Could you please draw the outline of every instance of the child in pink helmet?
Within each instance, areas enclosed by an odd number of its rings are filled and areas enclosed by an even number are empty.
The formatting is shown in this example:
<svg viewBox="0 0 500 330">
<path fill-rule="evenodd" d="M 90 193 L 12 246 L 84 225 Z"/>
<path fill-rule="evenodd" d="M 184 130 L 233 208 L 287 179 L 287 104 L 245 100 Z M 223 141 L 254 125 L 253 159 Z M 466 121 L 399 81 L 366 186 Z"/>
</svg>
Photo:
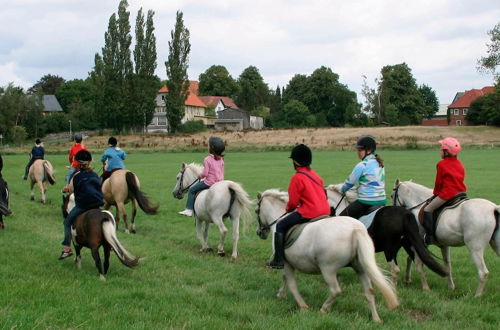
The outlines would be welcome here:
<svg viewBox="0 0 500 330">
<path fill-rule="evenodd" d="M 424 227 L 426 231 L 425 242 L 431 245 L 434 241 L 434 225 L 433 212 L 457 194 L 466 192 L 466 187 L 464 183 L 465 171 L 461 162 L 457 157 L 461 149 L 460 142 L 451 136 L 439 141 L 441 148 L 441 156 L 442 160 L 437 163 L 437 170 L 432 200 L 424 209 Z"/>
</svg>

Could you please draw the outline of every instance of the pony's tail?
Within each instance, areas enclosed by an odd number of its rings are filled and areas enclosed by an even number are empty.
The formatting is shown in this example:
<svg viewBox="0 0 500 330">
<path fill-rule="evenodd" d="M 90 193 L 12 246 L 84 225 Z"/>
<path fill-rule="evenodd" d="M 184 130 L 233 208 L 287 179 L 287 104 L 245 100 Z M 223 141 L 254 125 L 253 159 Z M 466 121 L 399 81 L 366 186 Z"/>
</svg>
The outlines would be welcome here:
<svg viewBox="0 0 500 330">
<path fill-rule="evenodd" d="M 383 275 L 376 263 L 374 246 L 372 240 L 365 229 L 355 228 L 353 232 L 357 255 L 358 260 L 363 270 L 368 276 L 373 283 L 381 292 L 386 302 L 389 309 L 395 309 L 399 304 L 395 289 L 391 281 Z"/>
<path fill-rule="evenodd" d="M 408 240 L 415 250 L 417 254 L 424 264 L 430 269 L 437 274 L 443 277 L 447 277 L 448 273 L 443 266 L 442 266 L 434 259 L 425 246 L 423 241 L 419 233 L 419 229 L 417 225 L 417 221 L 414 215 L 410 211 L 406 211 L 406 214 L 403 219 L 403 229 L 404 235 Z"/>
<path fill-rule="evenodd" d="M 243 227 L 245 231 L 247 229 L 252 219 L 252 215 L 250 209 L 252 202 L 249 198 L 248 193 L 244 190 L 240 184 L 229 180 L 228 188 L 234 191 L 235 195 L 235 202 L 232 207 L 233 208 L 237 206 L 239 207 L 241 212 L 240 218 L 243 222 Z M 237 203 L 239 205 L 234 205 Z"/>
<path fill-rule="evenodd" d="M 131 268 L 137 265 L 139 258 L 135 257 L 124 248 L 119 241 L 116 235 L 116 227 L 114 218 L 110 212 L 105 211 L 110 217 L 103 216 L 102 223 L 102 227 L 104 235 L 106 240 L 112 247 L 114 251 L 122 263 L 126 266 Z"/>
<path fill-rule="evenodd" d="M 153 206 L 147 197 L 139 188 L 136 181 L 135 176 L 132 172 L 126 172 L 126 179 L 127 185 L 129 190 L 133 196 L 137 201 L 141 209 L 147 214 L 157 214 L 158 209 L 158 205 Z"/>
<path fill-rule="evenodd" d="M 47 161 L 44 161 L 43 165 L 45 174 L 45 176 L 50 184 L 53 185 L 56 183 L 55 176 L 54 178 L 53 172 Z"/>
<path fill-rule="evenodd" d="M 499 257 L 500 255 L 500 205 L 495 206 L 494 215 L 496 222 L 495 229 L 491 238 L 490 243 L 491 246 Z"/>
</svg>

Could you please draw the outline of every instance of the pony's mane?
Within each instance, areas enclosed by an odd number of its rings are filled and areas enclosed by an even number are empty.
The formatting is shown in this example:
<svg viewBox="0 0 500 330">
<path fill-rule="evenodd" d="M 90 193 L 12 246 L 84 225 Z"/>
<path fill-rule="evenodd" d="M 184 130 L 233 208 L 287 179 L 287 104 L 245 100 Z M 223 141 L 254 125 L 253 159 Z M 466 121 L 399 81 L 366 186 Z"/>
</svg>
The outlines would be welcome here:
<svg viewBox="0 0 500 330">
<path fill-rule="evenodd" d="M 279 189 L 275 188 L 273 189 L 269 189 L 265 191 L 261 194 L 261 198 L 267 197 L 275 199 L 281 200 L 285 199 L 288 200 L 288 193 L 286 192 L 280 191 Z"/>
<path fill-rule="evenodd" d="M 199 173 L 203 171 L 204 166 L 198 163 L 193 163 L 185 164 L 187 165 L 185 166 L 190 168 L 197 173 Z"/>
<path fill-rule="evenodd" d="M 347 201 L 350 203 L 351 203 L 357 200 L 357 194 L 355 190 L 355 188 L 352 188 L 345 193 Z M 332 191 L 342 194 L 341 189 L 341 187 L 344 185 L 341 183 L 339 184 L 331 184 L 325 189 Z"/>
<path fill-rule="evenodd" d="M 401 181 L 400 184 L 408 184 L 412 186 L 416 189 L 423 191 L 427 191 L 431 189 L 431 188 L 425 186 L 421 184 L 419 184 L 411 180 L 409 181 Z"/>
</svg>

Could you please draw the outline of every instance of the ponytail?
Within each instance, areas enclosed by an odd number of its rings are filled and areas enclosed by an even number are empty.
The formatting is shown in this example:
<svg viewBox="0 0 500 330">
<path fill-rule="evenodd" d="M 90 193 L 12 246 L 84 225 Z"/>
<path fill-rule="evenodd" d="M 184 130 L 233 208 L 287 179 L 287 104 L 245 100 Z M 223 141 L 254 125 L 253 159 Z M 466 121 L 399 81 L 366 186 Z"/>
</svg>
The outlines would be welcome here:
<svg viewBox="0 0 500 330">
<path fill-rule="evenodd" d="M 380 154 L 375 153 L 375 157 L 379 165 L 379 167 L 383 168 L 384 166 L 383 159 L 378 155 Z"/>
</svg>

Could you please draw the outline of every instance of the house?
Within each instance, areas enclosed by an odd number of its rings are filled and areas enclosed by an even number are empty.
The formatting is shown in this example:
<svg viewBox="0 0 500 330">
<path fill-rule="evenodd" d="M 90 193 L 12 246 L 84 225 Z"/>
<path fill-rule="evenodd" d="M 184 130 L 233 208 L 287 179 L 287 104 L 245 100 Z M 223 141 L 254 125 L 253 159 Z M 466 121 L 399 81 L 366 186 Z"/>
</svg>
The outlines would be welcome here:
<svg viewBox="0 0 500 330">
<path fill-rule="evenodd" d="M 218 130 L 225 130 L 223 129 L 233 130 L 238 129 L 238 130 L 250 128 L 250 114 L 246 111 L 242 109 L 232 108 L 226 108 L 217 112 L 217 119 L 215 122 L 215 128 Z"/>
<path fill-rule="evenodd" d="M 426 126 L 448 126 L 448 122 L 447 113 L 449 104 L 441 104 L 440 103 L 437 114 L 436 112 L 433 117 L 429 119 L 423 119 L 421 123 L 421 125 Z"/>
<path fill-rule="evenodd" d="M 458 126 L 467 125 L 465 118 L 470 108 L 471 103 L 478 98 L 486 94 L 494 91 L 494 86 L 488 86 L 481 89 L 474 89 L 467 91 L 463 93 L 458 93 L 455 97 L 453 102 L 448 107 L 449 114 L 450 120 L 450 125 L 454 125 Z"/>
<path fill-rule="evenodd" d="M 61 113 L 64 111 L 63 110 L 57 99 L 55 95 L 43 95 L 42 99 L 43 109 L 43 114 L 44 116 L 48 116 L 55 113 Z"/>
<path fill-rule="evenodd" d="M 208 119 L 205 114 L 206 106 L 199 98 L 197 94 L 198 92 L 198 82 L 194 81 L 190 81 L 190 84 L 188 92 L 188 96 L 185 102 L 185 113 L 183 118 L 181 119 L 181 123 L 191 120 L 203 120 L 207 126 Z M 152 121 L 147 127 L 147 132 L 168 132 L 168 123 L 166 114 L 167 110 L 165 101 L 168 90 L 167 86 L 163 86 L 157 93 L 156 100 L 156 106 Z"/>
<path fill-rule="evenodd" d="M 207 107 L 210 106 L 214 107 L 215 113 L 216 113 L 225 109 L 228 108 L 238 109 L 238 107 L 230 97 L 220 96 L 199 96 L 200 100 L 201 100 L 205 103 Z"/>
</svg>

